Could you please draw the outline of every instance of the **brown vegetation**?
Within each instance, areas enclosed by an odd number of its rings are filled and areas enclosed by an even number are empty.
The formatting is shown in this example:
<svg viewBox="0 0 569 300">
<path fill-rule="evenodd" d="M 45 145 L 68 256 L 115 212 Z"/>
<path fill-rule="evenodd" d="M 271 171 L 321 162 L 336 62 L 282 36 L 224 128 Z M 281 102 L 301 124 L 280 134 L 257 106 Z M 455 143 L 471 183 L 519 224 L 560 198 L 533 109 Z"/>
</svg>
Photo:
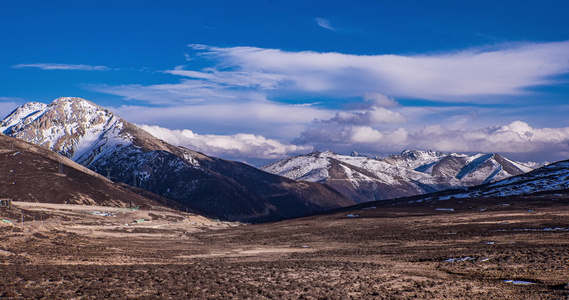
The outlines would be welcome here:
<svg viewBox="0 0 569 300">
<path fill-rule="evenodd" d="M 0 284 L 0 298 L 41 298 L 90 299 L 94 298 L 179 299 L 189 298 L 226 299 L 238 298 L 261 299 L 446 299 L 564 299 L 569 297 L 569 255 L 566 250 L 569 242 L 569 202 L 564 199 L 513 199 L 460 200 L 385 206 L 257 225 L 241 225 L 213 221 L 172 211 L 142 211 L 122 213 L 113 218 L 79 213 L 81 206 L 71 211 L 32 207 L 23 207 L 27 225 L 22 232 L 20 222 L 14 220 L 15 227 L 3 226 L 0 243 L 0 271 L 3 275 Z M 52 217 L 52 223 L 42 225 L 27 221 L 40 211 Z M 151 221 L 143 224 L 124 224 L 144 215 Z M 8 208 L 1 208 L 2 218 L 10 217 Z M 533 283 L 524 285 L 506 281 L 515 280 Z M 11 210 L 15 217 L 20 211 Z"/>
</svg>

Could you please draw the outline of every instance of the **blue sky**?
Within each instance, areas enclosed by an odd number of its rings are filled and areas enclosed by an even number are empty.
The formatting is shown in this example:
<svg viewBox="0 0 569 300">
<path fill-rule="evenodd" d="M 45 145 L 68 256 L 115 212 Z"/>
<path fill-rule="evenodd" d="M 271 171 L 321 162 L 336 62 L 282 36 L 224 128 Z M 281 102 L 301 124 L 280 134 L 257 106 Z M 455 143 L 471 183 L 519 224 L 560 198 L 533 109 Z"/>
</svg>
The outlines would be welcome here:
<svg viewBox="0 0 569 300">
<path fill-rule="evenodd" d="M 0 70 L 0 113 L 6 115 L 17 106 L 29 101 L 49 102 L 60 96 L 82 97 L 110 109 L 131 122 L 147 125 L 146 129 L 166 140 L 214 155 L 256 163 L 314 150 L 331 150 L 342 153 L 356 151 L 372 155 L 384 155 L 412 148 L 462 152 L 499 152 L 520 160 L 557 160 L 569 158 L 569 33 L 569 5 L 564 1 L 182 1 L 0 1 Z"/>
</svg>

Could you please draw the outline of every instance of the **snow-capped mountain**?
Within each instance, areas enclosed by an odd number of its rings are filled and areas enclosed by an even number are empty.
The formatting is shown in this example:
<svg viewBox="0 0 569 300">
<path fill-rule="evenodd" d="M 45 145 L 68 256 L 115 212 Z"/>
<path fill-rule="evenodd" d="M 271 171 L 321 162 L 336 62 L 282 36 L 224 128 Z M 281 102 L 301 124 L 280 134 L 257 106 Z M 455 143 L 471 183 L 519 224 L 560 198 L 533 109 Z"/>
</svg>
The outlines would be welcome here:
<svg viewBox="0 0 569 300">
<path fill-rule="evenodd" d="M 0 132 L 47 148 L 57 152 L 83 165 L 88 165 L 96 159 L 95 154 L 99 155 L 106 150 L 131 144 L 133 137 L 125 129 L 125 122 L 107 110 L 103 109 L 84 99 L 67 97 L 57 99 L 48 105 L 34 102 L 28 103 L 16 109 L 0 123 Z"/>
<path fill-rule="evenodd" d="M 413 150 L 407 150 L 398 155 L 392 155 L 382 160 L 394 165 L 401 166 L 438 177 L 455 178 L 460 180 L 462 186 L 472 186 L 490 182 L 498 181 L 511 176 L 525 173 L 534 169 L 521 163 L 513 161 L 498 154 L 493 153 L 485 154 L 468 155 L 453 153 L 445 154 L 441 152 Z"/>
<path fill-rule="evenodd" d="M 470 188 L 466 191 L 462 192 L 454 192 L 447 195 L 438 197 L 440 201 L 452 198 L 469 198 L 492 197 L 504 197 L 526 195 L 540 193 L 546 193 L 553 192 L 566 194 L 569 187 L 569 161 L 567 160 L 550 164 L 529 172 L 516 176 L 511 177 L 500 181 L 482 185 Z"/>
<path fill-rule="evenodd" d="M 156 138 L 145 131 L 87 100 L 79 98 L 59 98 L 48 105 L 37 103 L 29 103 L 15 110 L 0 123 L 0 132 L 56 151 L 97 172 L 118 181 L 125 182 L 175 200 L 196 212 L 229 220 L 252 221 L 263 221 L 294 217 L 355 203 L 337 192 L 323 185 L 305 182 L 298 182 L 261 171 L 245 164 L 212 157 L 181 147 L 176 147 Z"/>
<path fill-rule="evenodd" d="M 399 155 L 395 155 L 382 159 L 356 155 L 344 156 L 329 151 L 313 153 L 287 158 L 260 168 L 265 171 L 287 177 L 292 179 L 323 183 L 335 189 L 341 193 L 359 203 L 370 201 L 424 194 L 451 188 L 472 186 L 502 179 L 527 172 L 533 169 L 496 154 L 479 154 L 471 156 L 453 153 L 449 154 L 431 151 L 406 150 Z"/>
</svg>

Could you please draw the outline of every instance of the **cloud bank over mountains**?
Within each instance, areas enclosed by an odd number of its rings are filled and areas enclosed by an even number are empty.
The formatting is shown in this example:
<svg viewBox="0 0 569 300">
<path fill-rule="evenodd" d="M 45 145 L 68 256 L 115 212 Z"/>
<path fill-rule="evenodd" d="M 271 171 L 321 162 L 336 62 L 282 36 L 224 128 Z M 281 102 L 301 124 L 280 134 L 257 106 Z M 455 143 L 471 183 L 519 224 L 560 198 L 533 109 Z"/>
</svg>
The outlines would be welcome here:
<svg viewBox="0 0 569 300">
<path fill-rule="evenodd" d="M 509 100 L 499 97 L 528 94 L 531 87 L 555 83 L 555 77 L 569 72 L 569 42 L 511 44 L 431 55 L 356 55 L 305 51 L 297 52 L 251 47 L 217 47 L 191 44 L 195 58 L 213 62 L 213 66 L 197 70 L 189 70 L 187 66 L 179 66 L 164 73 L 183 77 L 178 84 L 166 85 L 105 87 L 102 91 L 155 104 L 169 105 L 173 108 L 150 109 L 185 111 L 184 115 L 191 119 L 206 116 L 218 121 L 244 125 L 241 132 L 252 132 L 281 138 L 278 142 L 258 136 L 248 141 L 242 140 L 239 134 L 224 136 L 207 135 L 170 141 L 215 154 L 265 158 L 291 154 L 310 149 L 377 153 L 396 152 L 406 149 L 432 149 L 444 151 L 471 152 L 537 153 L 544 157 L 553 152 L 559 155 L 569 154 L 567 128 L 533 128 L 524 121 L 506 121 L 501 125 L 470 127 L 462 126 L 473 118 L 478 117 L 477 108 L 470 108 L 469 117 L 463 115 L 468 107 L 457 107 L 452 105 L 498 104 Z M 358 99 L 338 108 L 309 102 L 301 106 L 271 99 L 283 95 L 305 94 L 332 99 L 347 97 Z M 449 104 L 443 107 L 415 106 L 400 106 L 398 98 L 425 99 Z M 238 138 L 237 147 L 224 142 Z M 177 112 L 169 111 L 163 115 L 175 118 Z M 445 116 L 438 119 L 426 116 L 438 114 Z M 184 131 L 174 131 L 177 137 Z M 276 130 L 283 125 L 287 130 Z M 168 130 L 161 128 L 164 136 Z"/>
<path fill-rule="evenodd" d="M 108 85 L 84 85 L 90 90 L 121 97 L 130 103 L 110 109 L 131 122 L 150 125 L 143 127 L 166 141 L 218 156 L 265 158 L 270 159 L 312 150 L 356 151 L 372 153 L 398 152 L 404 149 L 426 149 L 463 152 L 533 153 L 542 157 L 549 155 L 568 156 L 569 126 L 533 128 L 531 114 L 504 117 L 500 110 L 518 96 L 532 95 L 532 88 L 555 85 L 569 70 L 569 41 L 544 43 L 512 43 L 441 53 L 402 55 L 383 54 L 375 55 L 359 55 L 330 52 L 292 51 L 245 46 L 237 47 L 216 47 L 207 45 L 191 44 L 186 63 L 160 72 L 177 80 L 173 83 Z M 86 65 L 44 64 L 17 64 L 13 68 L 39 68 L 45 70 L 70 70 L 100 71 L 116 70 L 107 67 Z M 474 123 L 482 111 L 501 116 L 490 123 Z M 323 29 L 334 30 L 329 21 L 321 18 L 315 20 Z M 525 106 L 540 105 L 538 96 Z M 223 133 L 223 135 L 199 134 L 194 132 Z"/>
<path fill-rule="evenodd" d="M 313 149 L 309 146 L 301 146 L 286 144 L 257 135 L 249 134 L 221 135 L 199 135 L 188 129 L 180 130 L 172 130 L 158 126 L 138 125 L 143 129 L 155 136 L 169 143 L 212 155 L 224 157 L 243 158 L 277 159 L 292 154 L 298 154 L 305 153 Z"/>
<path fill-rule="evenodd" d="M 346 153 L 353 150 L 370 153 L 392 153 L 407 149 L 434 149 L 446 152 L 473 153 L 482 152 L 493 152 L 515 154 L 531 154 L 544 160 L 553 152 L 569 158 L 569 127 L 559 128 L 533 128 L 523 121 L 516 121 L 509 124 L 478 129 L 464 129 L 452 130 L 438 124 L 426 126 L 416 132 L 410 132 L 402 127 L 392 130 L 379 131 L 368 126 L 351 126 L 339 125 L 335 127 L 325 126 L 315 126 L 303 132 L 299 138 L 290 143 L 269 139 L 262 136 L 250 134 L 220 135 L 199 135 L 190 130 L 173 130 L 157 126 L 140 125 L 141 127 L 157 137 L 167 142 L 220 157 L 272 159 L 309 152 L 315 149 L 332 149 Z M 519 157 L 532 157 L 524 155 Z"/>
<path fill-rule="evenodd" d="M 383 131 L 374 129 L 368 126 L 315 127 L 303 132 L 300 138 L 294 142 L 301 145 L 313 145 L 317 148 L 333 148 L 340 149 L 346 152 L 352 149 L 357 149 L 362 152 L 380 153 L 401 151 L 401 149 L 430 149 L 451 152 L 471 153 L 476 152 L 492 152 L 520 154 L 531 153 L 545 159 L 552 152 L 569 158 L 569 127 L 559 128 L 533 128 L 523 121 L 516 121 L 506 125 L 489 127 L 477 129 L 450 129 L 439 124 L 425 126 L 419 130 L 411 132 L 402 127 L 392 130 Z"/>
</svg>

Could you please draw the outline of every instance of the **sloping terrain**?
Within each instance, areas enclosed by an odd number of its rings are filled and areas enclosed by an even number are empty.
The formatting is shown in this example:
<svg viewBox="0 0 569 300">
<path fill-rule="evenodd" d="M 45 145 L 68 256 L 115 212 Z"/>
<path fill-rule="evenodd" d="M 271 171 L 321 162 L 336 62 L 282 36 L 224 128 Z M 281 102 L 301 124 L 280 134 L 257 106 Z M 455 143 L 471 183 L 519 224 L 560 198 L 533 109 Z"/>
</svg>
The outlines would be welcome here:
<svg viewBox="0 0 569 300">
<path fill-rule="evenodd" d="M 56 151 L 97 172 L 117 181 L 124 182 L 177 201 L 181 207 L 186 207 L 198 213 L 225 219 L 255 222 L 268 221 L 301 216 L 333 208 L 355 204 L 334 190 L 316 183 L 295 181 L 261 171 L 245 164 L 212 157 L 185 148 L 173 146 L 158 139 L 133 124 L 86 100 L 78 98 L 60 98 L 47 105 L 33 103 L 22 106 L 10 114 L 0 125 L 0 130 L 10 135 Z"/>
<path fill-rule="evenodd" d="M 432 193 L 363 203 L 348 207 L 335 210 L 340 211 L 370 207 L 390 205 L 422 205 L 426 203 L 430 205 L 446 203 L 450 201 L 458 201 L 463 206 L 469 206 L 471 201 L 483 202 L 492 204 L 501 203 L 507 203 L 513 201 L 529 201 L 527 200 L 542 202 L 544 205 L 549 204 L 554 206 L 565 198 L 569 197 L 569 160 L 550 164 L 526 173 L 508 178 L 497 182 L 484 184 L 467 188 L 461 188 L 449 189 Z"/>
<path fill-rule="evenodd" d="M 453 192 L 446 196 L 441 197 L 441 199 L 447 199 L 451 197 L 458 198 L 500 197 L 517 196 L 523 195 L 538 194 L 548 195 L 557 193 L 569 189 L 569 161 L 566 160 L 550 164 L 527 173 L 512 177 L 496 182 L 482 185 L 470 188 L 465 191 L 459 191 Z"/>
<path fill-rule="evenodd" d="M 121 207 L 139 206 L 144 207 L 161 206 L 157 201 L 168 203 L 166 199 L 155 196 L 154 201 L 135 193 L 88 169 L 56 153 L 36 145 L 0 134 L 0 198 L 7 198 L 17 201 L 37 202 L 46 203 L 98 205 Z"/>
<path fill-rule="evenodd" d="M 349 198 L 359 203 L 363 202 L 430 193 L 450 188 L 465 187 L 473 186 L 502 179 L 514 175 L 519 175 L 532 169 L 496 154 L 479 154 L 471 156 L 453 153 L 449 154 L 430 151 L 408 150 L 399 155 L 394 155 L 383 159 L 366 157 L 359 155 L 347 156 L 336 154 L 330 151 L 322 152 L 316 152 L 284 159 L 262 167 L 262 170 L 297 180 L 304 180 L 325 183 Z"/>
<path fill-rule="evenodd" d="M 0 297 L 10 299 L 61 298 L 66 299 L 342 299 L 566 299 L 569 295 L 569 197 L 565 193 L 554 201 L 538 197 L 462 199 L 394 205 L 383 201 L 372 207 L 298 219 L 229 228 L 232 224 L 197 219 L 167 211 L 120 212 L 116 217 L 110 216 L 73 214 L 67 211 L 52 212 L 29 206 L 17 206 L 12 213 L 13 226 L 0 223 L 0 271 L 3 275 L 0 285 Z M 137 225 L 131 221 L 144 215 L 151 219 Z M 0 219 L 9 217 L 8 211 L 0 206 Z M 34 214 L 44 216 L 43 222 L 33 220 Z M 19 219 L 22 213 L 25 217 L 25 226 Z"/>
</svg>

